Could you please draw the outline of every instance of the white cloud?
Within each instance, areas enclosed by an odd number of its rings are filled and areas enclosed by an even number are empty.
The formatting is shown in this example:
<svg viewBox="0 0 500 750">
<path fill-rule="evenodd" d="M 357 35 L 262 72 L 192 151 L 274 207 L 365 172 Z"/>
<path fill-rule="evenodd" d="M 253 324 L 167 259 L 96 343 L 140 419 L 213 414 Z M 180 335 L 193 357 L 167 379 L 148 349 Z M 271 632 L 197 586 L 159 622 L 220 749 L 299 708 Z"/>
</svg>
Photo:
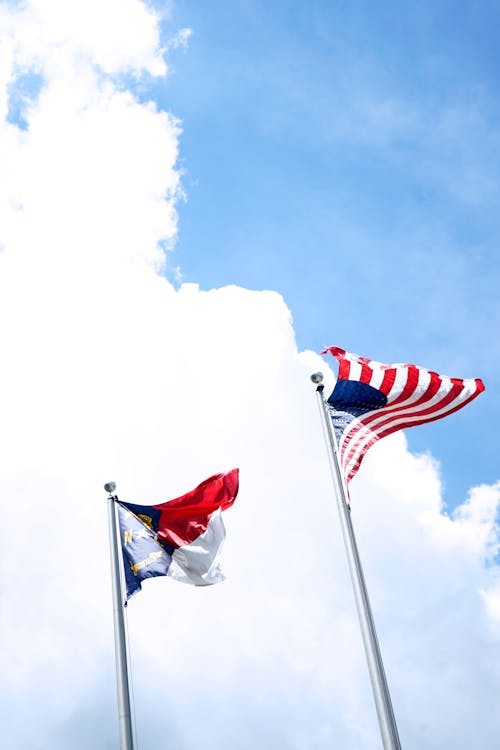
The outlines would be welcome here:
<svg viewBox="0 0 500 750">
<path fill-rule="evenodd" d="M 497 575 L 493 579 L 489 588 L 489 589 L 482 591 L 489 616 L 492 622 L 496 627 L 500 626 L 500 583 Z"/>
<path fill-rule="evenodd" d="M 322 368 L 330 385 L 333 375 L 317 354 L 296 351 L 291 315 L 279 294 L 228 287 L 206 291 L 187 283 L 177 291 L 157 272 L 162 257 L 157 243 L 175 241 L 179 123 L 101 76 L 89 61 L 108 73 L 160 68 L 153 16 L 139 3 L 103 3 L 98 6 L 107 24 L 133 10 L 140 39 L 127 51 L 126 23 L 110 50 L 93 30 L 97 5 L 76 3 L 72 19 L 61 4 L 28 4 L 23 12 L 5 10 L 7 42 L 16 27 L 28 66 L 28 32 L 38 37 L 31 59 L 45 69 L 45 86 L 28 113 L 25 132 L 4 120 L 0 130 L 1 187 L 0 344 L 4 363 L 0 373 L 0 494 L 2 498 L 1 595 L 2 700 L 5 716 L 0 737 L 11 750 L 116 746 L 115 692 L 104 481 L 114 479 L 123 498 L 155 503 L 180 494 L 213 472 L 241 466 L 241 491 L 235 507 L 225 514 L 228 533 L 224 556 L 228 582 L 203 592 L 161 579 L 147 582 L 129 608 L 138 726 L 142 745 L 168 735 L 181 749 L 203 740 L 205 747 L 374 748 L 379 739 L 334 505 L 310 372 Z M 500 720 L 490 705 L 500 686 L 500 671 L 490 652 L 499 648 L 495 520 L 500 487 L 478 487 L 451 518 L 443 513 L 438 468 L 429 456 L 412 457 L 401 434 L 374 447 L 353 487 L 353 512 L 405 748 L 471 748 L 480 725 L 482 750 L 496 748 Z M 58 55 L 70 61 L 63 76 L 54 69 L 51 50 L 61 40 Z"/>
<path fill-rule="evenodd" d="M 88 0 L 84 2 L 66 2 L 62 0 L 26 0 L 7 15 L 15 39 L 19 65 L 23 67 L 39 66 L 52 75 L 63 76 L 80 72 L 83 64 L 92 63 L 108 74 L 145 71 L 155 76 L 163 75 L 166 69 L 159 47 L 158 16 L 140 0 Z"/>
<path fill-rule="evenodd" d="M 183 28 L 174 34 L 170 39 L 168 43 L 168 47 L 173 49 L 182 48 L 186 49 L 189 45 L 189 41 L 194 31 L 190 28 Z"/>
</svg>

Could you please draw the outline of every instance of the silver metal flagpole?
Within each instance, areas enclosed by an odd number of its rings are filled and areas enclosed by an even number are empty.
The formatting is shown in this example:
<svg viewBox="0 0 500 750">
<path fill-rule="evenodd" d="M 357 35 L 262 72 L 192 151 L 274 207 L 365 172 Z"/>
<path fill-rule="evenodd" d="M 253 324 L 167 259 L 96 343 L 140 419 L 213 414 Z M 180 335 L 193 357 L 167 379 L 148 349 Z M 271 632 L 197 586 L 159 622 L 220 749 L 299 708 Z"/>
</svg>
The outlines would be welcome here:
<svg viewBox="0 0 500 750">
<path fill-rule="evenodd" d="M 116 485 L 113 481 L 104 485 L 104 489 L 109 493 L 108 499 L 109 532 L 110 540 L 113 606 L 116 668 L 120 745 L 120 750 L 134 750 L 130 701 L 128 667 L 124 609 L 125 603 L 123 598 L 120 557 L 120 549 L 118 545 L 118 526 L 116 514 L 116 502 L 118 498 L 115 494 Z"/>
<path fill-rule="evenodd" d="M 316 392 L 330 449 L 329 453 L 334 483 L 335 494 L 353 588 L 367 661 L 383 744 L 384 750 L 401 750 L 399 737 L 374 622 L 353 528 L 345 481 L 341 470 L 336 439 L 331 418 L 323 396 L 322 373 L 316 373 L 311 376 L 311 381 L 317 385 Z"/>
</svg>

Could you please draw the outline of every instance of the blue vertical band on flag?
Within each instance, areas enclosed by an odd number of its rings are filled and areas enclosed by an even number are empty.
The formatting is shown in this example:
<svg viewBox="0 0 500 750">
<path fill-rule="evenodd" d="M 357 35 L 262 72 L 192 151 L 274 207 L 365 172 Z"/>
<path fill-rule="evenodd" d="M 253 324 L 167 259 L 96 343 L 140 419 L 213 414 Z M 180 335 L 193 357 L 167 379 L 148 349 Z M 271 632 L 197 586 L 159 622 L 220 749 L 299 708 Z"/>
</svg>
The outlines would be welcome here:
<svg viewBox="0 0 500 750">
<path fill-rule="evenodd" d="M 130 597 L 141 589 L 141 582 L 147 578 L 166 575 L 172 560 L 171 553 L 174 548 L 159 544 L 156 532 L 137 516 L 118 502 L 118 514 L 127 596 Z"/>
</svg>

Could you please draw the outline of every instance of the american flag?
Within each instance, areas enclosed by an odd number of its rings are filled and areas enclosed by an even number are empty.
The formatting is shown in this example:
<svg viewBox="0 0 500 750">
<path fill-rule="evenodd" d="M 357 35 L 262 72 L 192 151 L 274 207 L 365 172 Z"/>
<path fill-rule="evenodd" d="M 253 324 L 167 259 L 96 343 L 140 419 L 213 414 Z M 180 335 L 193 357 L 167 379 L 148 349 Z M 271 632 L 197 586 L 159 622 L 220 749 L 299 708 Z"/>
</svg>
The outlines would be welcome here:
<svg viewBox="0 0 500 750">
<path fill-rule="evenodd" d="M 339 361 L 338 378 L 334 389 L 327 402 L 337 440 L 341 466 L 347 484 L 353 479 L 367 450 L 378 440 L 397 430 L 437 420 L 463 407 L 484 390 L 484 383 L 479 379 L 460 379 L 447 377 L 414 365 L 404 364 L 385 364 L 349 353 L 337 347 L 328 347 L 322 354 L 329 352 Z"/>
</svg>

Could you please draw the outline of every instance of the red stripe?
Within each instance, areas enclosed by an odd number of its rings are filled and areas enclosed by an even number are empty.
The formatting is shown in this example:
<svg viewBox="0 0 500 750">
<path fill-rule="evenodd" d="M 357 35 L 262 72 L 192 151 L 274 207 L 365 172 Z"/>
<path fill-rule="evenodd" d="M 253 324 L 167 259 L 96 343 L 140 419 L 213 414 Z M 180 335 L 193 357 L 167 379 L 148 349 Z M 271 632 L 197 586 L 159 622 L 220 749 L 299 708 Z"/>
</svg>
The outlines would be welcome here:
<svg viewBox="0 0 500 750">
<path fill-rule="evenodd" d="M 362 364 L 361 370 L 361 374 L 359 380 L 359 382 L 365 383 L 366 384 L 370 384 L 371 379 L 373 374 L 373 370 L 366 364 Z"/>
<path fill-rule="evenodd" d="M 394 401 L 391 401 L 391 407 L 408 399 L 412 394 L 415 390 L 418 384 L 420 368 L 412 365 L 407 365 L 407 376 L 406 383 L 403 389 L 399 395 Z"/>
<path fill-rule="evenodd" d="M 166 542 L 177 548 L 189 544 L 206 531 L 210 517 L 218 509 L 225 510 L 233 504 L 238 491 L 238 469 L 234 469 L 226 474 L 218 474 L 206 480 L 193 490 L 185 495 L 168 502 L 153 506 L 161 512 L 158 528 L 158 536 L 161 541 Z"/>
<path fill-rule="evenodd" d="M 345 359 L 340 361 L 339 368 L 338 379 L 345 380 L 349 380 L 350 370 L 350 361 Z"/>
<path fill-rule="evenodd" d="M 330 353 L 339 361 L 345 357 L 346 353 L 346 351 L 338 347 L 333 346 L 329 346 L 320 353 L 323 354 Z"/>
<path fill-rule="evenodd" d="M 349 380 L 350 364 L 349 359 L 346 359 L 346 351 L 338 347 L 330 346 L 321 352 L 321 354 L 325 354 L 329 352 L 332 356 L 338 360 L 339 364 L 338 379 L 345 380 Z"/>
<path fill-rule="evenodd" d="M 388 396 L 388 395 L 394 384 L 396 377 L 396 368 L 385 369 L 383 380 L 379 389 L 384 395 Z"/>
</svg>

